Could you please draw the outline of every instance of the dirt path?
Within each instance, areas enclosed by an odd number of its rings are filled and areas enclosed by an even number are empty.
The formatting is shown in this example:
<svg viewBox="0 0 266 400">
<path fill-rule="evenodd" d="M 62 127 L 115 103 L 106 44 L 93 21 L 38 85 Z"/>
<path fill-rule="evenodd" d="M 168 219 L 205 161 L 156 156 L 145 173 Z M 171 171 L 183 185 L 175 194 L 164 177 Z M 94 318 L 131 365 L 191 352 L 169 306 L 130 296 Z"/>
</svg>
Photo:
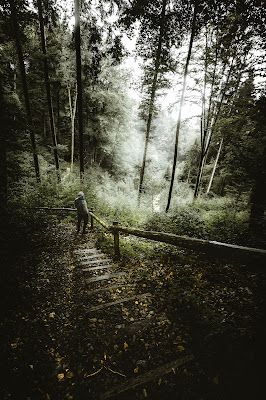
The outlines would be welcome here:
<svg viewBox="0 0 266 400">
<path fill-rule="evenodd" d="M 7 294 L 9 305 L 1 321 L 1 393 L 1 399 L 75 399 L 154 399 L 223 399 L 235 398 L 235 392 L 221 382 L 219 371 L 220 365 L 213 364 L 215 357 L 201 347 L 199 340 L 200 325 L 184 303 L 186 313 L 171 313 L 163 304 L 183 303 L 175 298 L 167 303 L 165 288 L 170 290 L 169 282 L 173 282 L 173 273 L 163 267 L 153 268 L 160 289 L 153 286 L 151 278 L 144 269 L 117 263 L 97 249 L 95 236 L 91 233 L 84 236 L 76 235 L 73 226 L 61 224 L 35 235 L 24 257 L 14 266 L 16 273 L 16 292 Z M 181 276 L 178 282 L 184 286 Z"/>
</svg>

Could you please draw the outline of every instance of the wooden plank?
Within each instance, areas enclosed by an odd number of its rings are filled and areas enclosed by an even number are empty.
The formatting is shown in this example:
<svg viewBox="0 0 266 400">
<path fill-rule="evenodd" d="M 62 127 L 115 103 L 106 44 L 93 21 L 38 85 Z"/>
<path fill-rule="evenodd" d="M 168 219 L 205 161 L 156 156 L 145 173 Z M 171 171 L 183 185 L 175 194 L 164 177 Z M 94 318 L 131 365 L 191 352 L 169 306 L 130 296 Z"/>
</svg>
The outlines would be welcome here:
<svg viewBox="0 0 266 400">
<path fill-rule="evenodd" d="M 87 249 L 83 249 L 75 250 L 74 253 L 75 254 L 81 255 L 86 254 L 95 254 L 95 255 L 99 253 L 99 250 L 98 250 L 94 248 L 85 248 Z"/>
<path fill-rule="evenodd" d="M 82 258 L 85 260 L 88 260 L 96 258 L 106 257 L 106 255 L 102 253 L 93 253 L 95 254 L 86 255 Z"/>
<path fill-rule="evenodd" d="M 95 282 L 103 280 L 107 280 L 118 277 L 126 275 L 126 273 L 124 272 L 117 272 L 119 273 L 114 273 L 106 274 L 95 277 L 89 278 L 85 280 L 87 284 L 93 282 Z"/>
<path fill-rule="evenodd" d="M 109 286 L 110 285 L 102 287 L 101 287 L 97 289 L 89 290 L 86 292 L 88 295 L 92 295 L 96 293 L 103 292 L 101 291 L 106 291 L 118 289 L 122 287 L 126 287 L 130 289 L 136 288 L 134 287 L 137 285 L 133 284 L 129 285 L 130 284 L 125 285 L 124 283 L 120 283 L 120 284 L 113 285 Z"/>
<path fill-rule="evenodd" d="M 89 309 L 87 309 L 88 312 L 101 310 L 102 309 L 110 307 L 114 305 L 115 305 L 133 300 L 141 299 L 145 297 L 151 296 L 151 294 L 149 293 L 144 293 L 146 294 L 136 295 L 124 298 L 111 302 L 102 304 L 98 306 L 93 307 Z"/>
<path fill-rule="evenodd" d="M 105 258 L 107 259 L 90 260 L 86 261 L 81 261 L 80 264 L 83 265 L 90 265 L 97 264 L 105 262 L 112 262 L 112 260 L 110 259 Z"/>
<path fill-rule="evenodd" d="M 85 273 L 90 271 L 104 269 L 109 268 L 113 268 L 116 266 L 114 265 L 99 265 L 101 266 L 92 267 L 83 269 L 81 270 Z"/>
<path fill-rule="evenodd" d="M 89 210 L 89 214 L 101 225 L 105 228 L 105 229 L 110 230 L 110 227 L 98 218 L 95 214 L 90 211 Z"/>
<path fill-rule="evenodd" d="M 111 227 L 110 229 L 113 231 L 117 230 L 124 233 L 156 241 L 167 243 L 178 246 L 203 252 L 211 252 L 216 255 L 230 257 L 234 256 L 241 257 L 245 260 L 247 256 L 253 257 L 259 259 L 266 260 L 266 250 L 257 248 L 253 248 L 247 247 L 231 244 L 215 241 L 211 241 L 185 236 L 181 236 L 162 232 L 146 231 L 135 229 L 123 227 Z"/>
<path fill-rule="evenodd" d="M 127 381 L 110 389 L 110 390 L 100 395 L 100 400 L 108 399 L 122 393 L 136 388 L 141 385 L 146 384 L 149 382 L 159 378 L 169 373 L 176 368 L 178 368 L 189 362 L 193 361 L 194 357 L 192 354 L 187 356 L 183 357 L 167 364 L 158 367 L 139 376 L 135 378 L 130 379 Z"/>
</svg>

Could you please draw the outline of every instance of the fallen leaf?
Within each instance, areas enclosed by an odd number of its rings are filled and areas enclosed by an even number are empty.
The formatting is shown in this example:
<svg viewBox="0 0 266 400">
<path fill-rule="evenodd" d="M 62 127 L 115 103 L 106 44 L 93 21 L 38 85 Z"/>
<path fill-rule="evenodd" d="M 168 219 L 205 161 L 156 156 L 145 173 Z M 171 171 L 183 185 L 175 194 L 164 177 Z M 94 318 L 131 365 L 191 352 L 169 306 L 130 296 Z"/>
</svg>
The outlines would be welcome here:
<svg viewBox="0 0 266 400">
<path fill-rule="evenodd" d="M 183 351 L 186 349 L 181 345 L 178 346 L 178 351 Z"/>
<path fill-rule="evenodd" d="M 64 380 L 64 373 L 60 373 L 62 374 L 58 374 L 57 376 L 59 383 L 63 378 Z"/>
<path fill-rule="evenodd" d="M 134 373 L 138 373 L 138 366 L 134 369 Z"/>
<path fill-rule="evenodd" d="M 128 345 L 125 341 L 124 346 L 124 350 L 127 351 Z"/>
</svg>

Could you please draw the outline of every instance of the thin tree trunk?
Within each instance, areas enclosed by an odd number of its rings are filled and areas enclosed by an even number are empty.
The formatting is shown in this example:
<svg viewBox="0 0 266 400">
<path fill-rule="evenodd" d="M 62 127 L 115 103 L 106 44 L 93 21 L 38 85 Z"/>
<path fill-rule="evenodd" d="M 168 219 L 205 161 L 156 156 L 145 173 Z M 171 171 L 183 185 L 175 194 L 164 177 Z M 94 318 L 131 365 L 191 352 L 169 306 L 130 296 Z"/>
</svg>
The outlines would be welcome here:
<svg viewBox="0 0 266 400">
<path fill-rule="evenodd" d="M 140 197 L 143 190 L 143 181 L 145 169 L 148 145 L 150 134 L 151 125 L 154 107 L 155 96 L 157 87 L 158 73 L 160 65 L 161 54 L 162 44 L 164 29 L 164 24 L 165 12 L 167 0 L 163 0 L 162 9 L 160 19 L 161 17 L 161 22 L 159 35 L 157 51 L 156 53 L 155 68 L 151 93 L 149 108 L 149 113 L 147 121 L 146 130 L 145 144 L 142 164 L 140 174 L 140 179 L 138 197 L 138 202 L 140 202 Z"/>
<path fill-rule="evenodd" d="M 43 56 L 44 73 L 46 90 L 47 98 L 47 102 L 49 114 L 50 125 L 53 147 L 54 158 L 57 175 L 58 182 L 60 182 L 60 175 L 59 160 L 57 150 L 57 143 L 55 131 L 55 127 L 53 110 L 52 103 L 50 83 L 47 58 L 46 43 L 44 28 L 42 9 L 42 0 L 37 0 L 39 19 L 41 38 Z"/>
<path fill-rule="evenodd" d="M 192 49 L 195 33 L 196 22 L 197 8 L 197 0 L 195 3 L 192 24 L 191 33 L 189 47 L 186 62 L 184 71 L 183 84 L 180 101 L 178 119 L 177 121 L 176 134 L 174 153 L 174 156 L 172 172 L 170 187 L 169 191 L 168 200 L 166 208 L 166 212 L 168 212 L 170 206 L 174 181 L 176 168 L 177 158 L 178 144 L 179 138 L 179 134 L 181 122 L 181 115 L 184 98 L 186 87 L 186 83 L 188 71 L 188 68 L 191 56 Z"/>
<path fill-rule="evenodd" d="M 28 126 L 30 133 L 30 138 L 33 155 L 34 165 L 35 169 L 35 173 L 37 182 L 40 182 L 40 172 L 37 152 L 37 148 L 35 140 L 35 135 L 34 131 L 33 124 L 31 109 L 27 82 L 26 73 L 21 44 L 20 39 L 19 26 L 17 18 L 17 13 L 15 5 L 13 0 L 10 0 L 11 14 L 13 26 L 13 31 L 15 40 L 18 59 L 19 63 L 20 71 L 22 82 L 24 98 L 26 110 Z"/>
<path fill-rule="evenodd" d="M 77 89 L 76 89 L 73 107 L 72 106 L 71 96 L 70 87 L 68 87 L 69 104 L 71 121 L 71 159 L 70 172 L 71 174 L 73 170 L 74 158 L 74 146 L 75 128 L 75 117 L 76 113 L 77 97 Z"/>
<path fill-rule="evenodd" d="M 264 146 L 264 150 L 262 156 L 262 157 L 256 178 L 255 184 L 252 191 L 251 200 L 251 211 L 250 216 L 249 227 L 250 231 L 254 234 L 260 235 L 262 231 L 263 225 L 263 218 L 265 210 L 266 202 L 266 146 Z"/>
<path fill-rule="evenodd" d="M 222 109 L 224 99 L 228 86 L 231 75 L 234 62 L 236 53 L 233 58 L 228 72 L 226 81 L 223 90 L 221 91 L 220 98 L 215 114 L 212 118 L 211 126 L 210 127 L 207 121 L 207 126 L 204 133 L 204 138 L 201 149 L 201 154 L 196 184 L 194 192 L 193 201 L 198 197 L 201 182 L 203 174 L 204 167 L 206 162 L 207 155 L 211 142 L 216 125 L 219 116 Z M 207 132 L 209 129 L 209 133 L 207 139 L 206 138 Z M 240 81 L 239 77 L 237 87 Z M 207 120 L 209 121 L 209 115 Z M 210 106 L 209 109 L 210 112 Z"/>
<path fill-rule="evenodd" d="M 75 39 L 76 59 L 76 63 L 77 85 L 77 93 L 78 115 L 79 141 L 80 169 L 80 176 L 83 180 L 84 171 L 83 136 L 83 110 L 82 91 L 81 68 L 81 54 L 80 23 L 80 9 L 79 0 L 75 0 Z"/>
<path fill-rule="evenodd" d="M 0 215 L 5 217 L 7 206 L 7 136 L 8 128 L 7 124 L 8 124 L 7 118 L 8 113 L 5 105 L 4 104 L 4 93 L 2 75 L 0 71 L 0 124 L 2 132 L 1 133 L 0 159 L 0 193 L 1 197 L 0 208 Z"/>
<path fill-rule="evenodd" d="M 57 140 L 59 140 L 60 136 L 60 121 L 61 123 L 60 118 L 60 89 L 58 89 L 57 94 Z"/>
<path fill-rule="evenodd" d="M 221 140 L 217 154 L 217 156 L 215 162 L 210 179 L 209 184 L 207 189 L 206 194 L 209 194 L 212 184 L 214 176 L 218 163 L 220 155 L 223 142 L 223 137 Z"/>
<path fill-rule="evenodd" d="M 199 184 L 201 180 L 203 166 L 204 154 L 204 150 L 207 132 L 207 127 L 208 123 L 209 113 L 208 111 L 208 117 L 206 122 L 206 94 L 207 78 L 208 58 L 207 53 L 208 55 L 208 44 L 207 29 L 206 31 L 205 57 L 204 74 L 204 81 L 202 97 L 202 106 L 201 123 L 200 127 L 201 129 L 201 152 L 200 157 L 199 170 L 197 176 L 196 184 L 194 192 L 193 200 L 193 202 L 196 197 L 198 193 L 199 188 Z M 214 79 L 215 69 L 214 71 L 211 88 L 211 94 L 212 96 L 212 92 L 214 83 Z M 210 102 L 209 104 L 209 112 L 210 110 Z"/>
</svg>

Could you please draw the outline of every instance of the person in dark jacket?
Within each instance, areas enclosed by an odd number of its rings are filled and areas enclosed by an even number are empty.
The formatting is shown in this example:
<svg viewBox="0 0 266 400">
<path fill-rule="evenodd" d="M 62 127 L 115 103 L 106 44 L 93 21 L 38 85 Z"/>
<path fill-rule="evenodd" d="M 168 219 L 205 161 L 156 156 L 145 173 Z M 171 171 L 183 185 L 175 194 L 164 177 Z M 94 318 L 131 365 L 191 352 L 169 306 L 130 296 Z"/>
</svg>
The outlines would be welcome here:
<svg viewBox="0 0 266 400">
<path fill-rule="evenodd" d="M 77 197 L 75 200 L 75 206 L 77 209 L 78 222 L 77 225 L 77 232 L 81 231 L 80 230 L 82 220 L 83 222 L 83 234 L 86 233 L 86 227 L 88 223 L 88 209 L 84 194 L 83 192 L 79 192 Z"/>
</svg>

